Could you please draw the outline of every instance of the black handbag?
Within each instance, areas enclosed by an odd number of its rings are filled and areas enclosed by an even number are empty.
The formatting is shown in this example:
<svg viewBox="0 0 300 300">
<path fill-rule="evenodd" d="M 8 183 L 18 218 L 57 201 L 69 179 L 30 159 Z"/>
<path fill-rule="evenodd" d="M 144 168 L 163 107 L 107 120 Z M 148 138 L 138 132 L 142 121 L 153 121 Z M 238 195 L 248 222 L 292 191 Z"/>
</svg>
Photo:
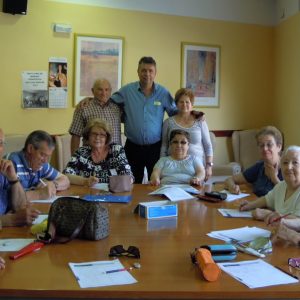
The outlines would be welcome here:
<svg viewBox="0 0 300 300">
<path fill-rule="evenodd" d="M 109 215 L 107 207 L 98 202 L 93 202 L 71 197 L 61 197 L 54 201 L 51 206 L 48 217 L 48 223 L 46 235 L 52 242 L 64 243 L 76 238 L 91 240 L 99 240 L 109 236 Z"/>
</svg>

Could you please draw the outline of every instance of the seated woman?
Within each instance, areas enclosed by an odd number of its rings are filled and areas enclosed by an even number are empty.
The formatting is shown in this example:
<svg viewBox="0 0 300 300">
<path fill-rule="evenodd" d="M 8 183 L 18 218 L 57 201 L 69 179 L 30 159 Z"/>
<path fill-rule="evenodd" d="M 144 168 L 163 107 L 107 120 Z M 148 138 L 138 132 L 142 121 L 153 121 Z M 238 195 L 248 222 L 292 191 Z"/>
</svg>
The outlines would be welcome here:
<svg viewBox="0 0 300 300">
<path fill-rule="evenodd" d="M 174 116 L 169 118 L 164 121 L 163 128 L 162 143 L 160 157 L 170 155 L 170 135 L 172 130 L 179 129 L 184 130 L 190 134 L 190 141 L 188 153 L 199 157 L 205 167 L 206 175 L 205 179 L 207 180 L 212 174 L 213 156 L 213 150 L 208 127 L 207 122 L 203 119 L 202 114 L 196 115 L 193 110 L 194 99 L 194 95 L 192 91 L 185 88 L 180 88 L 175 95 L 175 102 L 179 112 Z"/>
<path fill-rule="evenodd" d="M 243 211 L 256 209 L 253 214 L 254 218 L 260 220 L 264 220 L 268 224 L 272 223 L 282 215 L 290 214 L 286 218 L 293 218 L 300 217 L 300 146 L 289 146 L 284 152 L 281 159 L 281 167 L 284 180 L 279 183 L 266 195 L 252 202 L 243 201 L 239 209 Z M 260 209 L 265 208 L 267 209 Z"/>
<path fill-rule="evenodd" d="M 170 143 L 171 147 L 170 152 L 171 156 L 161 157 L 155 165 L 150 179 L 150 184 L 155 185 L 163 184 L 182 183 L 189 183 L 197 185 L 201 185 L 201 183 L 204 179 L 205 175 L 205 170 L 201 160 L 198 156 L 188 155 L 189 143 L 189 133 L 183 130 L 178 129 L 172 131 L 170 137 Z"/>
<path fill-rule="evenodd" d="M 280 155 L 282 148 L 283 141 L 281 132 L 276 128 L 272 126 L 267 126 L 260 129 L 256 135 L 257 144 L 259 149 L 262 160 L 258 162 L 251 167 L 247 169 L 242 173 L 237 174 L 230 177 L 225 181 L 225 186 L 232 194 L 240 194 L 240 189 L 239 184 L 251 183 L 253 186 L 253 192 L 259 197 L 263 196 L 273 189 L 276 184 L 282 180 L 282 176 L 280 168 Z"/>
<path fill-rule="evenodd" d="M 133 180 L 133 176 L 130 165 L 128 163 L 123 146 L 111 143 L 111 132 L 107 124 L 101 120 L 96 118 L 89 121 L 84 129 L 83 134 L 84 139 L 88 142 L 88 146 L 84 146 L 77 149 L 70 159 L 63 173 L 67 175 L 71 183 L 71 184 L 92 186 L 94 184 L 99 182 L 104 183 L 109 183 L 109 177 L 113 175 L 131 175 Z"/>
</svg>

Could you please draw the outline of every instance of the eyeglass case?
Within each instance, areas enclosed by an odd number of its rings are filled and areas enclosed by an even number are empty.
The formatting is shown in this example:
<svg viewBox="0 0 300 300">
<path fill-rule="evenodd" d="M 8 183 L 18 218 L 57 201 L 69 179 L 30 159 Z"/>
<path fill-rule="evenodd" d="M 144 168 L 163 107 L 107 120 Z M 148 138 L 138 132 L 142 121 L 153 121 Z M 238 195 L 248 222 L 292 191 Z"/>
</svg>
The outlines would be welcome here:
<svg viewBox="0 0 300 300">
<path fill-rule="evenodd" d="M 215 262 L 226 261 L 234 260 L 236 258 L 237 254 L 237 249 L 234 245 L 230 244 L 220 244 L 216 245 L 204 245 L 199 248 L 204 248 L 208 249 L 211 253 L 212 257 Z"/>
</svg>

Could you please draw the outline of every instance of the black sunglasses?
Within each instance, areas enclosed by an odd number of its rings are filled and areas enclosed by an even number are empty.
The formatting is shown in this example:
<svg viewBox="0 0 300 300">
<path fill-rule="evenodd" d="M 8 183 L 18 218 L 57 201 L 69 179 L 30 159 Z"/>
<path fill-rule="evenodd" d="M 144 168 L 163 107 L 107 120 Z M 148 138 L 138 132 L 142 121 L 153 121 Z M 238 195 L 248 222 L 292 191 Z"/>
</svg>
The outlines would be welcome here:
<svg viewBox="0 0 300 300">
<path fill-rule="evenodd" d="M 138 258 L 140 258 L 140 252 L 138 248 L 134 246 L 129 246 L 127 250 L 125 249 L 124 249 L 123 245 L 117 245 L 112 247 L 111 248 L 109 253 L 109 257 L 124 256 Z"/>
</svg>

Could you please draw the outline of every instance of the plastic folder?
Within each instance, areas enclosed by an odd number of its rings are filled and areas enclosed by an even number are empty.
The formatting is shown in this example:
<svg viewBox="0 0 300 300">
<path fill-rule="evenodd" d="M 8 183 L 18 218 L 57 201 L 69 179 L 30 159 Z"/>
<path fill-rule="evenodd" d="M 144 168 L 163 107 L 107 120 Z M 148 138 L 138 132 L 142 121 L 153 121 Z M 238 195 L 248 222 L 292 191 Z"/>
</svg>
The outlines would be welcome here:
<svg viewBox="0 0 300 300">
<path fill-rule="evenodd" d="M 83 198 L 84 200 L 91 201 L 101 202 L 114 203 L 128 203 L 131 201 L 132 197 L 131 195 L 85 195 Z"/>
</svg>

